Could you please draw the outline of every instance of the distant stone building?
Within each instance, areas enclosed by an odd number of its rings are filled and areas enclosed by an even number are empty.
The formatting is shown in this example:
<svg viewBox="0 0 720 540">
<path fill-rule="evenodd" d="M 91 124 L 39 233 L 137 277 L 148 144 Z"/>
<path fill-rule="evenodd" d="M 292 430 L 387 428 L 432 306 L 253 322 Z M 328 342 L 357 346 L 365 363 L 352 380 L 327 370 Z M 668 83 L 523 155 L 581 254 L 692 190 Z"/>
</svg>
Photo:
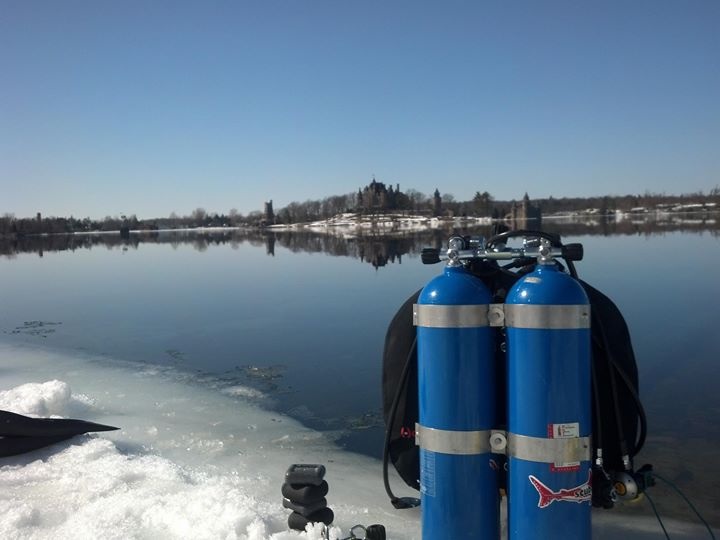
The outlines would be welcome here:
<svg viewBox="0 0 720 540">
<path fill-rule="evenodd" d="M 357 207 L 363 210 L 383 210 L 388 208 L 391 196 L 395 196 L 392 192 L 392 186 L 389 191 L 384 183 L 377 182 L 374 177 L 370 184 L 365 187 L 358 190 Z"/>
<path fill-rule="evenodd" d="M 442 201 L 440 193 L 436 187 L 433 198 L 433 215 L 437 217 L 442 214 Z"/>
<path fill-rule="evenodd" d="M 513 223 L 513 228 L 521 228 L 525 227 L 525 222 L 530 221 L 533 227 L 539 227 L 542 219 L 542 213 L 540 207 L 532 204 L 526 191 L 522 201 L 518 204 L 513 201 L 510 212 L 505 218 Z M 519 226 L 515 225 L 520 222 L 524 222 Z"/>
<path fill-rule="evenodd" d="M 264 207 L 263 221 L 265 225 L 270 225 L 275 223 L 275 217 L 272 200 L 265 202 Z"/>
<path fill-rule="evenodd" d="M 358 189 L 356 209 L 360 211 L 377 211 L 392 210 L 397 208 L 400 201 L 401 194 L 399 184 L 397 184 L 394 190 L 391 184 L 388 188 L 384 183 L 376 181 L 373 176 L 373 180 L 364 188 Z"/>
</svg>

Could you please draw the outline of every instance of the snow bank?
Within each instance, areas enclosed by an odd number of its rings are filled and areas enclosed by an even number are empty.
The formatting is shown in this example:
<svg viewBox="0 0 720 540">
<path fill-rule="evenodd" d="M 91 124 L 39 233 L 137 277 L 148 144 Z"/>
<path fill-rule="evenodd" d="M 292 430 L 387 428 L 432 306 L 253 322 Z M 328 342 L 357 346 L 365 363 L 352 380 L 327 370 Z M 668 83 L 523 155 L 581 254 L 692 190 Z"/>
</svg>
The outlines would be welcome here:
<svg viewBox="0 0 720 540">
<path fill-rule="evenodd" d="M 92 405 L 92 399 L 82 394 L 73 396 L 69 385 L 63 381 L 54 380 L 42 383 L 32 383 L 24 384 L 10 390 L 0 392 L 0 409 L 18 413 L 33 417 L 65 417 L 85 410 Z"/>
<path fill-rule="evenodd" d="M 0 466 L 0 479 L 3 489 L 0 493 L 0 538 L 187 538 L 206 539 L 320 538 L 319 529 L 303 534 L 287 532 L 272 534 L 272 530 L 284 530 L 284 516 L 278 511 L 276 503 L 260 500 L 255 495 L 258 477 L 238 475 L 236 471 L 212 472 L 181 466 L 165 458 L 149 454 L 123 454 L 110 440 L 86 434 L 67 442 L 22 456 L 2 460 L 9 465 Z M 60 415 L 74 409 L 78 402 L 89 408 L 87 398 L 74 396 L 67 382 L 53 381 L 25 384 L 0 393 L 0 408 L 25 415 Z"/>
<path fill-rule="evenodd" d="M 166 459 L 151 455 L 135 456 L 121 454 L 110 440 L 83 436 L 61 450 L 40 452 L 33 461 L 2 467 L 0 478 L 4 488 L 0 494 L 0 538 L 145 538 L 149 539 L 166 538 L 228 539 L 297 538 L 299 534 L 270 534 L 271 529 L 282 529 L 280 516 L 268 502 L 258 500 L 252 496 L 254 479 L 237 475 L 212 475 L 181 467 Z M 302 537 L 319 538 L 318 534 Z"/>
<path fill-rule="evenodd" d="M 293 462 L 325 463 L 330 490 L 327 499 L 336 516 L 331 538 L 345 537 L 353 524 L 386 524 L 390 538 L 420 538 L 417 516 L 393 516 L 393 508 L 385 500 L 377 461 L 341 451 L 320 433 L 308 429 L 288 418 L 258 407 L 259 394 L 239 385 L 220 387 L 219 381 L 205 380 L 201 385 L 191 376 L 163 368 L 114 363 L 95 358 L 74 359 L 49 351 L 0 346 L 0 409 L 33 416 L 75 417 L 122 427 L 121 431 L 84 435 L 31 453 L 0 459 L 0 538 L 7 539 L 121 538 L 126 539 L 321 539 L 321 527 L 301 533 L 287 530 L 288 510 L 282 507 L 281 486 L 285 470 Z M 59 378 L 41 381 L 50 372 Z"/>
</svg>

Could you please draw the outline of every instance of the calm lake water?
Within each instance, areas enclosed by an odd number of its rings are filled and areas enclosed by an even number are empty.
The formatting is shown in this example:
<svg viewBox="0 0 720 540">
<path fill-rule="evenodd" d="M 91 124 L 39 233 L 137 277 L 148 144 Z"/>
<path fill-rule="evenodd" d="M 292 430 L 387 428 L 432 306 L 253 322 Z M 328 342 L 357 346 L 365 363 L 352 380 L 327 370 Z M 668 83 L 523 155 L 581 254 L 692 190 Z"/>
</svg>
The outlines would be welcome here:
<svg viewBox="0 0 720 540">
<path fill-rule="evenodd" d="M 197 374 L 197 383 L 251 386 L 270 397 L 262 403 L 295 417 L 314 429 L 337 433 L 338 442 L 349 450 L 380 457 L 382 451 L 381 388 L 381 358 L 386 326 L 402 302 L 443 268 L 420 264 L 419 250 L 447 239 L 449 231 L 345 239 L 300 233 L 265 234 L 225 231 L 202 233 L 164 233 L 121 240 L 117 235 L 38 238 L 0 244 L 0 340 L 73 352 L 99 354 L 111 361 L 120 360 L 167 366 Z M 627 318 L 640 370 L 641 395 L 649 420 L 649 439 L 635 466 L 650 461 L 659 473 L 677 482 L 710 521 L 720 524 L 720 391 L 720 332 L 717 327 L 720 314 L 720 236 L 714 222 L 663 225 L 631 224 L 616 226 L 546 224 L 545 230 L 562 230 L 564 242 L 583 242 L 586 258 L 576 266 L 581 277 L 613 299 Z M 658 486 L 654 497 L 663 513 L 692 519 L 679 498 L 670 491 Z"/>
</svg>

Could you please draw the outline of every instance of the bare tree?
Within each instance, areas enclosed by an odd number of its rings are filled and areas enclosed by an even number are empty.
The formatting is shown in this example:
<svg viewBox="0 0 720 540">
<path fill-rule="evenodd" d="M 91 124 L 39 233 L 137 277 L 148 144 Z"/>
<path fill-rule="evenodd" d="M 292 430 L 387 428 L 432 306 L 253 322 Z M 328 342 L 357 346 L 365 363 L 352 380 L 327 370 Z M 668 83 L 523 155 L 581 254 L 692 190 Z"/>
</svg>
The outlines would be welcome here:
<svg viewBox="0 0 720 540">
<path fill-rule="evenodd" d="M 207 213 L 204 208 L 199 207 L 192 211 L 191 218 L 195 226 L 202 226 L 207 218 Z"/>
</svg>

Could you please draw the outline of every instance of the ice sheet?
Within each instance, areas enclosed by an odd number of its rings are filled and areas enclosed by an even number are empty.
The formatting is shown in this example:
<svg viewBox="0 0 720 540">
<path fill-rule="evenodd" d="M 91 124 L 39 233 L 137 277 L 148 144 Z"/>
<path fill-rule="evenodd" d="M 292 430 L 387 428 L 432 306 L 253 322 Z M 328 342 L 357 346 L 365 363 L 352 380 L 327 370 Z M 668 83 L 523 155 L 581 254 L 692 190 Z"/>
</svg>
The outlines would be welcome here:
<svg viewBox="0 0 720 540">
<path fill-rule="evenodd" d="M 337 448 L 326 435 L 307 429 L 291 418 L 260 408 L 261 395 L 242 387 L 162 367 L 141 365 L 100 358 L 69 356 L 48 350 L 0 345 L 0 408 L 27 415 L 73 417 L 122 427 L 121 431 L 79 436 L 49 448 L 0 461 L 0 538 L 76 539 L 91 538 L 183 539 L 263 539 L 320 538 L 319 528 L 303 533 L 287 531 L 287 510 L 283 508 L 280 490 L 285 470 L 292 462 L 324 463 L 330 488 L 327 499 L 336 516 L 332 537 L 345 536 L 353 524 L 385 524 L 389 539 L 408 540 L 420 538 L 419 510 L 395 511 L 387 501 L 381 480 L 381 462 Z M 633 529 L 635 539 L 659 538 L 660 528 L 653 519 L 621 519 L 608 513 L 598 513 L 594 519 L 594 538 L 602 540 Z M 670 521 L 672 538 L 704 538 L 702 530 L 692 525 Z M 401 482 L 394 482 L 397 492 L 404 492 Z"/>
</svg>

